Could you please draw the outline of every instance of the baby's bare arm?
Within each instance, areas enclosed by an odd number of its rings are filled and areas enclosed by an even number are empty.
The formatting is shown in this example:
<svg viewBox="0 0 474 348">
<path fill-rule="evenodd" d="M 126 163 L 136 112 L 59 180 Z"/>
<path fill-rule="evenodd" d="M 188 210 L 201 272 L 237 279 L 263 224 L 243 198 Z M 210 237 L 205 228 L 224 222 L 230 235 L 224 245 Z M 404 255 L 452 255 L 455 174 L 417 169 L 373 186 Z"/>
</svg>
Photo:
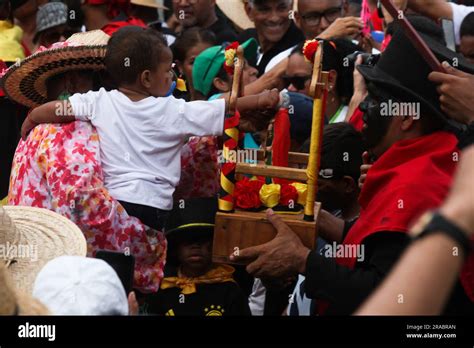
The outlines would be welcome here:
<svg viewBox="0 0 474 348">
<path fill-rule="evenodd" d="M 61 101 L 57 100 L 46 103 L 32 110 L 28 116 L 25 120 L 22 126 L 21 133 L 22 139 L 25 140 L 30 130 L 39 124 L 46 123 L 66 123 L 74 121 L 75 117 L 72 113 L 72 109 L 71 104 L 67 101 Z"/>
</svg>

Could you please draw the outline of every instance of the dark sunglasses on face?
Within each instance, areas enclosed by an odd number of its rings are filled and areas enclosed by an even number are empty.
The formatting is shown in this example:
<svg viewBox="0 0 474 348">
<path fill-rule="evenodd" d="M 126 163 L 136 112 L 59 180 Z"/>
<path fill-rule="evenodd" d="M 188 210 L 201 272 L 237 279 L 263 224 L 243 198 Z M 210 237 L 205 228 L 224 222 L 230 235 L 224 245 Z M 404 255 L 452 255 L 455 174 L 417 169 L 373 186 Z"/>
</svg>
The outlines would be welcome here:
<svg viewBox="0 0 474 348">
<path fill-rule="evenodd" d="M 342 7 L 335 7 L 327 10 L 323 12 L 312 12 L 307 14 L 301 15 L 302 18 L 307 25 L 312 26 L 318 26 L 321 22 L 322 17 L 324 17 L 325 18 L 327 22 L 332 23 L 338 18 L 342 16 Z"/>
<path fill-rule="evenodd" d="M 283 79 L 285 83 L 286 87 L 287 86 L 293 85 L 297 90 L 301 90 L 305 89 L 306 82 L 311 79 L 310 75 L 306 76 L 284 76 Z"/>
</svg>

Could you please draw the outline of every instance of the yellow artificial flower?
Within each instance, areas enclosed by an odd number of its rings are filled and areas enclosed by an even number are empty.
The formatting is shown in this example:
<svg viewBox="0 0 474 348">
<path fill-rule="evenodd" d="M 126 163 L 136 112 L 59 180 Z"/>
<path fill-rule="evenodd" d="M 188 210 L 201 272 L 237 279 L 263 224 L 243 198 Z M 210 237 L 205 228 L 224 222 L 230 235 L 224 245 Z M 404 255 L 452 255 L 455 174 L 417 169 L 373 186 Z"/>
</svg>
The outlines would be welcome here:
<svg viewBox="0 0 474 348">
<path fill-rule="evenodd" d="M 281 186 L 278 184 L 266 184 L 261 187 L 261 188 L 259 192 L 260 199 L 263 205 L 269 208 L 272 208 L 278 205 L 280 198 L 280 194 Z"/>
<path fill-rule="evenodd" d="M 298 193 L 298 198 L 297 203 L 305 206 L 307 194 L 307 184 L 295 182 L 289 185 L 294 186 Z"/>
<path fill-rule="evenodd" d="M 234 49 L 230 49 L 225 51 L 225 57 L 226 65 L 229 67 L 233 67 L 234 65 L 234 61 L 236 53 L 236 50 Z"/>
</svg>

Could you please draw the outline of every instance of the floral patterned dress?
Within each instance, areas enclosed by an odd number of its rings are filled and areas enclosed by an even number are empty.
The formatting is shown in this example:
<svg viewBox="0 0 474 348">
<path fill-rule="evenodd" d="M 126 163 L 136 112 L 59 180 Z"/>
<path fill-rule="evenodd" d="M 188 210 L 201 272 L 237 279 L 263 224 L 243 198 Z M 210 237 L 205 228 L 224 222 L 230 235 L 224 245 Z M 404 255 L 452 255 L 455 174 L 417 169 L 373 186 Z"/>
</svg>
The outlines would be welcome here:
<svg viewBox="0 0 474 348">
<path fill-rule="evenodd" d="M 97 250 L 102 249 L 131 253 L 135 256 L 136 262 L 134 287 L 143 292 L 154 292 L 159 289 L 166 258 L 166 240 L 162 232 L 151 230 L 137 219 L 128 215 L 124 209 L 108 192 L 103 183 L 103 174 L 100 164 L 99 137 L 92 125 L 86 122 L 78 121 L 66 124 L 43 124 L 34 128 L 26 141 L 20 141 L 13 160 L 8 204 L 31 206 L 49 209 L 67 217 L 79 226 L 85 235 L 88 246 L 88 256 L 94 256 Z M 217 193 L 218 187 L 217 143 L 216 137 L 191 138 L 184 147 L 182 153 L 182 179 L 177 191 L 177 197 L 184 199 L 195 197 L 208 197 Z"/>
<path fill-rule="evenodd" d="M 14 157 L 11 176 L 8 203 L 12 205 L 24 205 L 50 209 L 68 218 L 78 225 L 85 235 L 88 246 L 88 256 L 93 256 L 97 250 L 102 249 L 131 253 L 136 257 L 135 280 L 134 287 L 143 292 L 153 292 L 158 290 L 162 278 L 166 255 L 166 240 L 163 233 L 150 230 L 137 219 L 129 216 L 120 204 L 110 196 L 103 183 L 103 175 L 100 163 L 99 138 L 95 130 L 89 123 L 78 121 L 62 125 L 46 124 L 35 127 L 26 141 L 20 141 Z"/>
</svg>

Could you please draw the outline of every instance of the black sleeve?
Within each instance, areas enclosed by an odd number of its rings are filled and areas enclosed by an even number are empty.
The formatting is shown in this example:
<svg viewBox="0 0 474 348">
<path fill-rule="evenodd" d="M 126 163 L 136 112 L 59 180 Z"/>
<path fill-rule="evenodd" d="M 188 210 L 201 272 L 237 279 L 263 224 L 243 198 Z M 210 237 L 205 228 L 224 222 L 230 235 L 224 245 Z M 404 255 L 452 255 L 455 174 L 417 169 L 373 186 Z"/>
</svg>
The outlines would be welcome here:
<svg viewBox="0 0 474 348">
<path fill-rule="evenodd" d="M 461 150 L 473 144 L 474 144 L 474 122 L 472 122 L 463 132 L 459 131 L 456 134 L 459 141 L 458 146 Z"/>
<path fill-rule="evenodd" d="M 236 316 L 250 316 L 251 312 L 249 306 L 248 299 L 238 285 L 234 284 L 233 285 L 229 293 L 229 304 L 225 313 L 225 315 Z"/>
<path fill-rule="evenodd" d="M 307 259 L 306 270 L 305 292 L 309 298 L 320 299 L 327 301 L 331 304 L 326 314 L 348 315 L 354 312 L 357 308 L 376 287 L 389 271 L 409 243 L 407 234 L 395 232 L 380 232 L 368 237 L 363 243 L 364 247 L 364 260 L 356 265 L 353 270 L 337 264 L 334 258 L 328 258 L 318 255 L 315 251 L 311 252 Z"/>
</svg>

